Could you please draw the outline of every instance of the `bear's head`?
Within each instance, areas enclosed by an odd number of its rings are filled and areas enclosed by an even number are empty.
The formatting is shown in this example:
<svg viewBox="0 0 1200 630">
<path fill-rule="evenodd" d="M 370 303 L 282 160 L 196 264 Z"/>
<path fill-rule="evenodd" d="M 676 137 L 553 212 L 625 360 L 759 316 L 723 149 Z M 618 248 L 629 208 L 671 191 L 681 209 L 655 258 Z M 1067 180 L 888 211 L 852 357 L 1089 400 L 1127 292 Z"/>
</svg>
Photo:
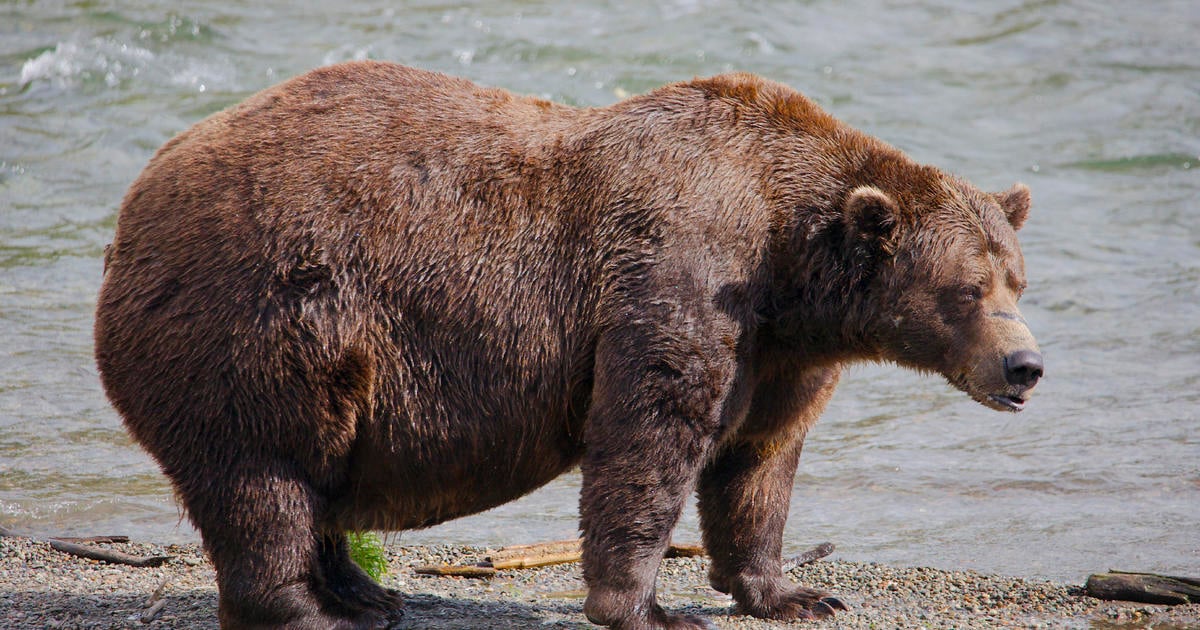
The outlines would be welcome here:
<svg viewBox="0 0 1200 630">
<path fill-rule="evenodd" d="M 1020 411 L 1043 374 L 1043 362 L 1038 346 L 1017 306 L 1026 282 L 1023 256 L 1015 236 L 1029 214 L 1030 190 L 1021 183 L 1002 193 L 983 193 L 964 181 L 930 169 L 935 173 L 926 194 L 909 195 L 910 188 L 896 188 L 890 193 L 876 186 L 859 186 L 851 190 L 842 205 L 847 237 L 857 255 L 872 258 L 870 335 L 879 357 L 911 368 L 941 373 L 949 382 L 985 406 L 999 410 Z"/>
</svg>

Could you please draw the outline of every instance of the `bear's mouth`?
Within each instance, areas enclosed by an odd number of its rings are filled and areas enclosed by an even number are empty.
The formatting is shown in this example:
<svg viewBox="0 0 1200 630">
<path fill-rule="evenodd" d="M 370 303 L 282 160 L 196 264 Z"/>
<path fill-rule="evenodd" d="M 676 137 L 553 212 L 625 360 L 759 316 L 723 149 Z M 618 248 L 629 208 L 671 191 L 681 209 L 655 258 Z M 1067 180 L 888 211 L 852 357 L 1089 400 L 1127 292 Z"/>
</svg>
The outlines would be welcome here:
<svg viewBox="0 0 1200 630">
<path fill-rule="evenodd" d="M 1019 412 L 1023 410 L 1028 398 L 1020 395 L 1026 393 L 1022 389 L 1019 394 L 1007 393 L 1000 393 L 986 394 L 973 386 L 966 374 L 959 374 L 952 378 L 948 377 L 949 382 L 956 387 L 965 392 L 975 401 L 991 409 L 999 411 Z"/>
<path fill-rule="evenodd" d="M 988 398 L 1002 409 L 1015 412 L 1021 411 L 1025 407 L 1026 400 L 1022 397 L 1005 394 L 991 394 Z"/>
</svg>

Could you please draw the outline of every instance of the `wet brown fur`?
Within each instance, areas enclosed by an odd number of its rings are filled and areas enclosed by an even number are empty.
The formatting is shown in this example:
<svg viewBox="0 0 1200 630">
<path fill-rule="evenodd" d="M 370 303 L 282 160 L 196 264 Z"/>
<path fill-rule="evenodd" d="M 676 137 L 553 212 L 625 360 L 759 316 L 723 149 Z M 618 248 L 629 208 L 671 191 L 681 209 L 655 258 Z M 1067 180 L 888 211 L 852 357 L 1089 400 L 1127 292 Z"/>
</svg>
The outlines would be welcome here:
<svg viewBox="0 0 1200 630">
<path fill-rule="evenodd" d="M 421 528 L 513 500 L 580 464 L 588 617 L 624 629 L 703 627 L 704 620 L 667 614 L 654 603 L 654 576 L 684 500 L 697 489 L 714 586 L 732 593 L 745 613 L 781 619 L 830 614 L 837 601 L 788 583 L 779 568 L 783 526 L 803 438 L 830 398 L 843 364 L 881 359 L 942 374 L 979 400 L 1007 386 L 992 365 L 1015 347 L 1032 347 L 1032 336 L 987 313 L 1014 308 L 1025 273 L 1013 232 L 1029 209 L 1026 188 L 990 196 L 844 125 L 787 87 L 742 73 L 676 84 L 601 109 L 575 109 L 393 64 L 361 62 L 323 68 L 264 91 L 178 135 L 157 153 L 124 200 L 97 310 L 96 355 L 106 391 L 134 437 L 158 460 L 203 538 L 218 571 L 222 627 L 354 628 L 384 626 L 398 614 L 400 597 L 375 585 L 347 559 L 344 530 Z M 984 290 L 971 305 L 959 300 L 965 277 Z"/>
</svg>

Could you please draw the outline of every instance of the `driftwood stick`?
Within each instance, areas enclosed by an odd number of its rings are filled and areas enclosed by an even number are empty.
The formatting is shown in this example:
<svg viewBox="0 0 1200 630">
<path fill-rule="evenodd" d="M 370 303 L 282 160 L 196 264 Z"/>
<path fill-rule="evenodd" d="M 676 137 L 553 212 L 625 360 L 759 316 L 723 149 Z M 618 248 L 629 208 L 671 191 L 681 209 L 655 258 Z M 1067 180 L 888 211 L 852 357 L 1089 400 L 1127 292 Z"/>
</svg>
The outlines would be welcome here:
<svg viewBox="0 0 1200 630">
<path fill-rule="evenodd" d="M 785 570 L 790 568 L 802 566 L 828 556 L 835 550 L 835 546 L 829 542 L 823 542 L 815 547 L 796 556 L 784 563 Z"/>
<path fill-rule="evenodd" d="M 578 539 L 531 544 L 507 546 L 490 554 L 484 559 L 497 569 L 518 568 L 525 568 L 580 561 L 582 552 L 582 541 Z M 668 558 L 693 557 L 706 555 L 702 545 L 671 543 L 664 556 Z"/>
<path fill-rule="evenodd" d="M 581 553 L 581 540 L 577 539 L 530 544 L 506 546 L 486 556 L 485 560 L 498 568 L 502 565 L 514 560 L 534 558 L 545 556 L 560 556 L 564 554 L 576 554 Z"/>
<path fill-rule="evenodd" d="M 105 536 L 71 537 L 61 536 L 57 536 L 53 539 L 71 543 L 84 544 L 107 543 L 129 543 L 130 537 L 123 535 L 109 535 Z"/>
<path fill-rule="evenodd" d="M 581 561 L 582 557 L 582 541 L 578 539 L 539 543 L 507 546 L 491 553 L 485 557 L 484 561 L 474 565 L 427 565 L 414 567 L 413 571 L 418 574 L 428 575 L 485 578 L 494 576 L 498 570 L 526 569 Z M 699 545 L 676 544 L 672 543 L 666 553 L 666 557 L 691 557 L 704 555 L 704 548 Z"/>
<path fill-rule="evenodd" d="M 1085 589 L 1086 594 L 1097 599 L 1139 602 L 1143 603 L 1175 605 L 1193 603 L 1200 603 L 1200 579 L 1144 573 L 1115 571 L 1107 573 L 1091 575 L 1087 581 Z"/>
<path fill-rule="evenodd" d="M 170 581 L 169 577 L 159 585 L 144 605 L 144 609 L 138 617 L 139 621 L 144 624 L 152 623 L 162 612 L 167 602 L 163 592 Z"/>
<path fill-rule="evenodd" d="M 703 546 L 698 544 L 681 544 L 671 543 L 664 557 L 671 558 L 677 558 L 698 557 L 705 556 L 706 552 Z"/>
<path fill-rule="evenodd" d="M 73 543 L 83 544 L 106 543 L 128 543 L 131 539 L 125 535 L 105 535 L 101 536 L 76 537 L 62 536 L 53 537 L 53 539 Z M 0 537 L 25 537 L 34 540 L 40 540 L 36 537 L 30 536 L 23 536 L 6 527 L 0 525 Z"/>
<path fill-rule="evenodd" d="M 471 565 L 425 565 L 412 568 L 415 573 L 421 575 L 430 575 L 475 578 L 489 578 L 495 576 L 497 572 L 495 568 L 487 566 Z"/>
<path fill-rule="evenodd" d="M 582 559 L 582 550 L 577 551 L 568 551 L 553 553 L 539 553 L 500 560 L 494 560 L 490 563 L 496 570 L 533 568 L 558 564 L 577 562 Z"/>
<path fill-rule="evenodd" d="M 52 538 L 47 540 L 51 547 L 61 552 L 89 559 L 138 567 L 156 567 L 171 559 L 171 556 L 157 556 L 143 557 L 135 556 L 121 552 L 67 542 Z"/>
<path fill-rule="evenodd" d="M 100 536 L 80 538 L 74 537 L 58 537 L 42 539 L 37 537 L 28 536 L 29 539 L 46 542 L 57 551 L 84 558 L 137 567 L 156 567 L 171 559 L 173 556 L 160 556 L 140 557 L 113 550 L 106 549 L 79 544 L 81 542 L 128 542 L 129 538 L 125 536 Z M 9 529 L 0 525 L 0 537 L 22 537 Z"/>
<path fill-rule="evenodd" d="M 149 607 L 144 610 L 139 616 L 139 621 L 144 624 L 148 624 L 154 621 L 162 612 L 167 602 L 168 601 L 164 598 L 157 600 Z"/>
<path fill-rule="evenodd" d="M 164 599 L 164 593 L 166 586 L 170 583 L 170 578 L 167 578 L 161 583 L 147 600 L 143 606 L 144 608 L 148 608 L 154 605 L 158 601 Z"/>
<path fill-rule="evenodd" d="M 510 552 L 515 553 L 563 548 L 568 549 L 572 549 L 581 545 L 581 538 L 563 540 L 513 545 L 506 545 L 492 554 L 502 554 Z"/>
</svg>

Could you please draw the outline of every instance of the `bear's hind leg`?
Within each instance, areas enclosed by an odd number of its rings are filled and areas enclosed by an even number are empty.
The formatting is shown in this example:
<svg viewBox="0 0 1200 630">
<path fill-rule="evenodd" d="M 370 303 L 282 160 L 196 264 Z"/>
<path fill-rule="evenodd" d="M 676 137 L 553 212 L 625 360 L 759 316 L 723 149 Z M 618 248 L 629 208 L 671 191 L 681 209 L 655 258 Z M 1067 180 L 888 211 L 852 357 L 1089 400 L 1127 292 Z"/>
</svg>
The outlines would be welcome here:
<svg viewBox="0 0 1200 630">
<path fill-rule="evenodd" d="M 217 573 L 220 621 L 222 629 L 358 630 L 387 628 L 389 620 L 378 611 L 349 608 L 322 586 L 320 547 L 321 536 L 315 528 L 326 502 L 295 467 L 279 461 L 262 461 L 261 452 L 257 462 L 236 464 L 216 478 L 197 473 L 181 476 L 197 482 L 180 484 L 179 491 L 201 535 Z"/>
<path fill-rule="evenodd" d="M 403 599 L 399 592 L 382 587 L 369 576 L 352 560 L 346 536 L 342 533 L 325 533 L 320 539 L 317 555 L 322 588 L 349 610 L 378 614 L 390 622 L 398 622 L 402 615 Z"/>
</svg>

